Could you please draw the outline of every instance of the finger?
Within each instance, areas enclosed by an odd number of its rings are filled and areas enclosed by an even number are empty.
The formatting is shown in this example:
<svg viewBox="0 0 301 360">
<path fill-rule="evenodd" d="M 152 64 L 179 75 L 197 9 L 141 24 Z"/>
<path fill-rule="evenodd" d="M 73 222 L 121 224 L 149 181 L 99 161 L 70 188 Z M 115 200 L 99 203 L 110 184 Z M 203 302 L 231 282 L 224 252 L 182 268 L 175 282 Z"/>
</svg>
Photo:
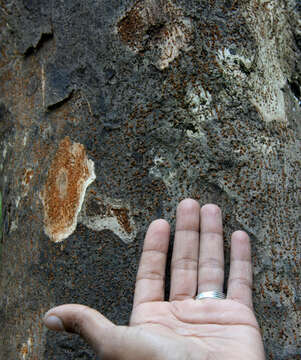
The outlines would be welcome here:
<svg viewBox="0 0 301 360">
<path fill-rule="evenodd" d="M 199 231 L 200 207 L 197 201 L 190 199 L 186 199 L 181 201 L 177 209 L 176 226 L 175 237 L 171 265 L 171 276 L 170 297 L 170 301 L 186 299 L 195 296 L 197 287 L 197 271 L 198 263 L 199 241 Z"/>
<path fill-rule="evenodd" d="M 232 234 L 231 245 L 231 254 L 230 271 L 228 283 L 227 298 L 234 300 L 246 305 L 252 309 L 253 308 L 252 301 L 252 275 L 251 252 L 249 237 L 244 231 L 237 231 Z"/>
<path fill-rule="evenodd" d="M 170 229 L 169 225 L 165 220 L 159 219 L 152 222 L 148 229 L 145 239 L 136 280 L 134 300 L 134 308 L 141 303 L 157 301 L 164 301 L 164 289 L 165 269 L 170 233 Z"/>
<path fill-rule="evenodd" d="M 79 334 L 81 336 L 91 345 L 98 354 L 106 354 L 111 356 L 115 353 L 116 345 L 118 348 L 118 342 L 120 338 L 118 327 L 111 322 L 97 311 L 86 306 L 74 304 L 68 304 L 55 307 L 47 312 L 43 320 L 45 324 L 49 329 L 59 331 L 65 331 Z"/>
<path fill-rule="evenodd" d="M 205 291 L 217 290 L 221 291 L 223 290 L 224 276 L 224 262 L 223 239 L 223 235 L 222 216 L 220 208 L 216 205 L 212 204 L 206 204 L 201 209 L 201 224 L 199 264 L 198 281 L 198 293 Z"/>
</svg>

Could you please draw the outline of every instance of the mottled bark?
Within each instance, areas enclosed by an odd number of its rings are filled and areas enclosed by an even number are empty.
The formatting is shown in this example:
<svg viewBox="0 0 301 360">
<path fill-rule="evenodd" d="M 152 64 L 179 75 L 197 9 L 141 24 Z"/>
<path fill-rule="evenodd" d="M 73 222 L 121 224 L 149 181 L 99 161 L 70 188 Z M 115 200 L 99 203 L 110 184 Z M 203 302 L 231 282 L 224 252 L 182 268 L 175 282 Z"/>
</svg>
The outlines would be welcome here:
<svg viewBox="0 0 301 360">
<path fill-rule="evenodd" d="M 263 0 L 139 0 L 63 0 L 0 0 L 0 110 L 1 190 L 3 197 L 3 220 L 0 318 L 1 324 L 0 347 L 1 359 L 95 359 L 92 351 L 75 336 L 51 333 L 43 327 L 41 318 L 46 310 L 57 304 L 76 302 L 94 307 L 119 324 L 127 323 L 131 308 L 136 270 L 145 231 L 152 218 L 164 217 L 174 225 L 175 207 L 179 200 L 188 197 L 196 198 L 201 203 L 216 202 L 223 210 L 227 256 L 229 253 L 229 238 L 232 231 L 242 228 L 251 235 L 254 263 L 254 304 L 263 332 L 268 359 L 298 359 L 301 355 L 297 344 L 300 298 L 298 238 L 300 209 L 297 192 L 300 187 L 301 43 L 301 9 L 298 0 L 267 1 Z"/>
</svg>

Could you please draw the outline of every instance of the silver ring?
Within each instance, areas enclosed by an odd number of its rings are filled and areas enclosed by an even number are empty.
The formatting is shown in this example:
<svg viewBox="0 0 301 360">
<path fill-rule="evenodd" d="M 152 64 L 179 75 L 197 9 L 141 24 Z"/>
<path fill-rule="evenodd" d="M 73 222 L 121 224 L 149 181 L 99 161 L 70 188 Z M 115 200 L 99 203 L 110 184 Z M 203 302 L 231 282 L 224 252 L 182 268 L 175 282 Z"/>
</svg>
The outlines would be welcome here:
<svg viewBox="0 0 301 360">
<path fill-rule="evenodd" d="M 199 293 L 195 298 L 195 300 L 199 300 L 207 298 L 220 299 L 225 299 L 225 295 L 222 291 L 214 290 L 212 291 L 208 291 Z"/>
</svg>

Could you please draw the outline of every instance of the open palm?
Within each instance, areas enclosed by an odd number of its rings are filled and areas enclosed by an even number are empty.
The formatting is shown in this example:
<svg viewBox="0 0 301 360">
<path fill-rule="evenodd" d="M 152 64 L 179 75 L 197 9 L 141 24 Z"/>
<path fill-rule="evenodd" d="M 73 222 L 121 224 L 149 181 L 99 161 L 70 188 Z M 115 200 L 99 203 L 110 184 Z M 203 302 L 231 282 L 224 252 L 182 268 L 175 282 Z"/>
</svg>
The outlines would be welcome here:
<svg viewBox="0 0 301 360">
<path fill-rule="evenodd" d="M 231 261 L 227 299 L 210 299 L 194 300 L 196 293 L 214 290 L 222 291 L 224 280 L 224 265 L 222 223 L 221 211 L 216 205 L 208 204 L 200 208 L 197 202 L 188 198 L 178 205 L 176 228 L 171 267 L 170 301 L 164 301 L 165 271 L 170 232 L 169 224 L 163 220 L 157 220 L 152 223 L 147 231 L 137 277 L 133 309 L 129 326 L 116 326 L 98 312 L 86 306 L 73 304 L 63 305 L 50 310 L 45 317 L 45 322 L 48 327 L 55 330 L 64 330 L 78 333 L 85 338 L 103 359 L 127 359 L 208 360 L 233 360 L 237 359 L 256 360 L 264 360 L 264 353 L 260 331 L 252 307 L 252 271 L 249 239 L 246 233 L 238 231 L 232 235 L 231 250 Z"/>
</svg>

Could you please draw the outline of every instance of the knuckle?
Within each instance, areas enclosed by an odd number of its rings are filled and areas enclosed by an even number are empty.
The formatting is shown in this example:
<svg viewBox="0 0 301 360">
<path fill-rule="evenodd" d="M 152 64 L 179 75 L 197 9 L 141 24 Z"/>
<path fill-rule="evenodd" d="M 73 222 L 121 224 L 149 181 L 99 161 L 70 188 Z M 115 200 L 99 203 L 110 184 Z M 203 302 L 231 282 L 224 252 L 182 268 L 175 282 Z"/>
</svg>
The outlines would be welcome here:
<svg viewBox="0 0 301 360">
<path fill-rule="evenodd" d="M 188 257 L 183 257 L 172 261 L 171 266 L 172 269 L 191 270 L 197 270 L 198 265 L 198 261 L 195 259 Z"/>
<path fill-rule="evenodd" d="M 141 274 L 138 275 L 136 280 L 138 283 L 138 281 L 147 279 L 148 280 L 163 280 L 164 278 L 163 274 L 158 271 L 152 270 L 150 271 L 145 271 Z"/>
<path fill-rule="evenodd" d="M 220 259 L 212 257 L 210 257 L 208 258 L 202 259 L 199 264 L 199 267 L 202 268 L 219 269 L 223 269 L 224 265 L 222 261 Z"/>
<path fill-rule="evenodd" d="M 75 333 L 81 336 L 85 336 L 84 335 L 86 324 L 86 318 L 85 313 L 89 309 L 83 306 L 72 320 L 68 329 L 66 330 L 69 332 Z"/>
<path fill-rule="evenodd" d="M 228 287 L 233 286 L 243 288 L 241 287 L 246 287 L 252 290 L 252 283 L 251 279 L 250 279 L 243 277 L 234 277 L 229 279 L 229 282 Z"/>
</svg>

